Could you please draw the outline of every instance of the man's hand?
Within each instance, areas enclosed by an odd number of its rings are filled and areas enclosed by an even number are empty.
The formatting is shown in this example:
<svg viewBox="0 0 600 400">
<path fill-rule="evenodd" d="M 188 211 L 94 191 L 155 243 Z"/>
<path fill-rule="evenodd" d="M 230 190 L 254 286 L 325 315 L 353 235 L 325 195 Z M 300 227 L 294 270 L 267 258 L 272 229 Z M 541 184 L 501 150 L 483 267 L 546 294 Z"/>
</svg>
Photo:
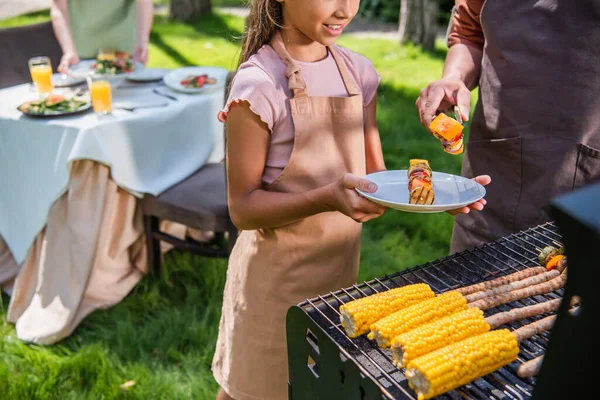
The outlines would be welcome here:
<svg viewBox="0 0 600 400">
<path fill-rule="evenodd" d="M 454 105 L 460 106 L 462 120 L 467 121 L 469 116 L 470 106 L 470 91 L 462 80 L 448 77 L 433 82 L 421 90 L 420 94 L 416 101 L 416 105 L 419 112 L 421 122 L 429 131 L 429 126 L 433 118 L 438 110 L 445 110 Z"/>
<path fill-rule="evenodd" d="M 460 214 L 468 214 L 471 210 L 482 211 L 487 202 L 484 198 L 483 198 L 467 206 L 457 209 L 447 211 L 450 215 L 454 216 Z M 488 175 L 481 175 L 472 179 L 484 186 L 488 185 L 491 181 L 491 177 Z"/>
</svg>

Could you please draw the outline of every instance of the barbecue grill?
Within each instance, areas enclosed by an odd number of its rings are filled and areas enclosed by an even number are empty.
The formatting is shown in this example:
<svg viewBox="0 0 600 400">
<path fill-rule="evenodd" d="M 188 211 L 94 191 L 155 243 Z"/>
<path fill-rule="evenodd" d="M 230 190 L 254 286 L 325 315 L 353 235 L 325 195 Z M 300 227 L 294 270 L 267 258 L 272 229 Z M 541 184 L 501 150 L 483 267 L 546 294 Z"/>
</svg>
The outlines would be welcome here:
<svg viewBox="0 0 600 400">
<path fill-rule="evenodd" d="M 409 386 L 404 373 L 394 365 L 390 349 L 382 349 L 364 335 L 354 339 L 349 339 L 340 323 L 339 307 L 346 302 L 400 286 L 423 282 L 439 293 L 506 275 L 539 264 L 537 257 L 541 249 L 548 245 L 558 247 L 565 244 L 569 259 L 569 278 L 565 287 L 548 294 L 536 296 L 486 310 L 485 316 L 508 310 L 517 306 L 531 305 L 559 297 L 568 298 L 576 294 L 582 298 L 581 312 L 576 318 L 568 313 L 569 301 L 562 301 L 552 333 L 557 337 L 551 341 L 549 332 L 536 335 L 521 343 L 518 360 L 468 384 L 439 396 L 435 399 L 568 399 L 586 387 L 584 380 L 596 373 L 582 368 L 582 357 L 590 360 L 597 351 L 592 339 L 591 318 L 585 318 L 598 300 L 593 295 L 599 272 L 592 263 L 592 253 L 600 247 L 600 182 L 557 198 L 551 203 L 552 221 L 474 248 L 400 272 L 309 299 L 290 309 L 287 316 L 287 334 L 289 365 L 289 396 L 291 400 L 318 399 L 417 399 L 416 394 Z M 536 378 L 519 378 L 516 372 L 519 364 L 546 353 L 542 369 Z M 543 317 L 539 316 L 508 323 L 508 327 L 512 330 Z"/>
</svg>

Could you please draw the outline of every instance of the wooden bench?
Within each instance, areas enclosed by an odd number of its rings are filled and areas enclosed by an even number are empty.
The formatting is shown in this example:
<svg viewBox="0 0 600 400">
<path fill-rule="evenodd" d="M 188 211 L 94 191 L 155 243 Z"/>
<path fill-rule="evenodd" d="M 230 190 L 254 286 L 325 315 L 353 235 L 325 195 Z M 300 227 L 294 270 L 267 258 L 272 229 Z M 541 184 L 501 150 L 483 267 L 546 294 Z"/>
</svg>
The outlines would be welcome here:
<svg viewBox="0 0 600 400">
<path fill-rule="evenodd" d="M 161 265 L 160 241 L 164 241 L 170 243 L 177 249 L 209 257 L 228 258 L 237 238 L 238 231 L 230 219 L 227 201 L 227 191 L 225 162 L 217 163 L 210 163 L 204 166 L 183 181 L 173 186 L 157 196 L 145 195 L 141 202 L 143 214 L 149 267 L 156 276 L 159 272 Z M 181 240 L 159 230 L 159 223 L 161 219 L 179 223 L 191 228 L 203 231 L 211 231 L 215 233 L 214 238 L 208 242 L 199 242 L 189 239 Z M 230 72 L 226 81 L 225 96 L 226 100 L 234 73 Z"/>
</svg>

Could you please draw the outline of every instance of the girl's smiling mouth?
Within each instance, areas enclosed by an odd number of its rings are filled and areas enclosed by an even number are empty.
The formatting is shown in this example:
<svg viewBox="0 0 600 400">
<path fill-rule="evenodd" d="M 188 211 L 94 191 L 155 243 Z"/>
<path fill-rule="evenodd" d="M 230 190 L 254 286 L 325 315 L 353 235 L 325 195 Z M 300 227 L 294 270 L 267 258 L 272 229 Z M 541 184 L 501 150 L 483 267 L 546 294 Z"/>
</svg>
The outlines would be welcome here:
<svg viewBox="0 0 600 400">
<path fill-rule="evenodd" d="M 323 24 L 325 28 L 325 29 L 329 34 L 333 36 L 337 36 L 341 34 L 344 28 L 344 25 L 340 24 Z"/>
</svg>

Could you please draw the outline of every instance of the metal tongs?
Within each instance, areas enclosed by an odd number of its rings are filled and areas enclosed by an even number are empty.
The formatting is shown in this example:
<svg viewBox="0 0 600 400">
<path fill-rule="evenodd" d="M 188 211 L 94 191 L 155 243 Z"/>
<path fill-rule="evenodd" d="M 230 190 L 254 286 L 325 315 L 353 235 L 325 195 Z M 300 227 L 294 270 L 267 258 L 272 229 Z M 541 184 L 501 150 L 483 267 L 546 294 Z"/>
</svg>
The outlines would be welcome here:
<svg viewBox="0 0 600 400">
<path fill-rule="evenodd" d="M 455 116 L 456 121 L 462 125 L 463 125 L 463 122 L 460 109 L 458 105 L 454 105 L 453 109 Z"/>
<path fill-rule="evenodd" d="M 444 110 L 438 110 L 434 116 L 432 117 L 432 121 L 438 114 L 443 113 L 449 116 L 451 116 L 451 114 L 454 114 L 454 119 L 459 123 L 464 126 L 464 122 L 461 115 L 460 109 L 458 105 L 456 105 Z"/>
</svg>

